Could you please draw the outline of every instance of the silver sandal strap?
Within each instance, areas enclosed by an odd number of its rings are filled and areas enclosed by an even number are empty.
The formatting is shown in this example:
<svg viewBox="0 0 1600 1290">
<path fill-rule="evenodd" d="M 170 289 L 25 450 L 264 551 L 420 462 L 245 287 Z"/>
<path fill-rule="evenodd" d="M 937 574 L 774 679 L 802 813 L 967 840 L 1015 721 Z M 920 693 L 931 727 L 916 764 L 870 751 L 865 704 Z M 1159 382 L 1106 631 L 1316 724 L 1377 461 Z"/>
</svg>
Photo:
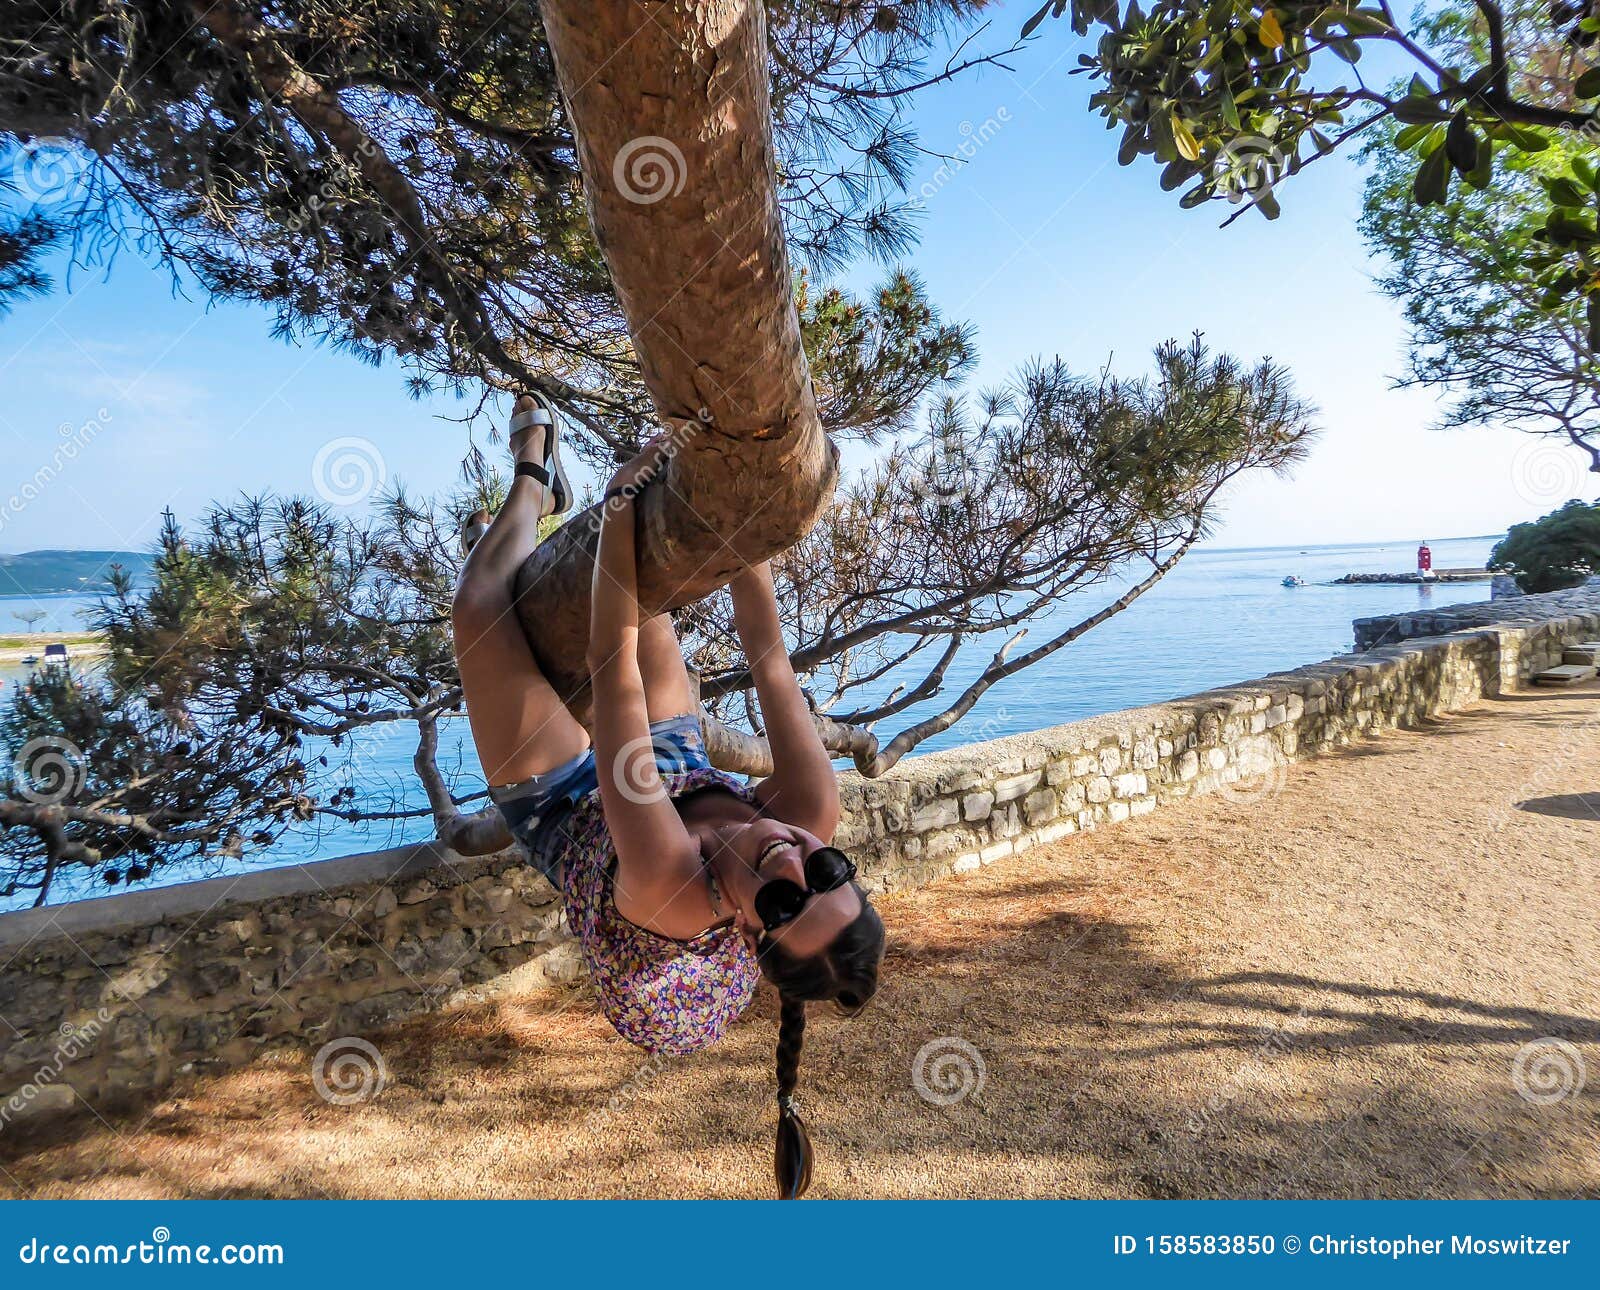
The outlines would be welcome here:
<svg viewBox="0 0 1600 1290">
<path fill-rule="evenodd" d="M 534 426 L 553 426 L 553 419 L 549 409 L 535 408 L 515 414 L 510 423 L 510 432 L 515 433 Z"/>
</svg>

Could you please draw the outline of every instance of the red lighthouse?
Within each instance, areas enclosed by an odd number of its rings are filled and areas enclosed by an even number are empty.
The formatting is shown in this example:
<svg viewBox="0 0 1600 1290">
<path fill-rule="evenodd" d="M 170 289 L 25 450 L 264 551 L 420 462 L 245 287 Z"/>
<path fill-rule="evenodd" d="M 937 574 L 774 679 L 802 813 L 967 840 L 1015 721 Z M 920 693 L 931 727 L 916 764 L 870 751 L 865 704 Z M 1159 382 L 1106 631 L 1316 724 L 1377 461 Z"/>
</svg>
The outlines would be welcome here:
<svg viewBox="0 0 1600 1290">
<path fill-rule="evenodd" d="M 1432 570 L 1432 557 L 1430 547 L 1424 543 L 1419 546 L 1417 553 L 1417 568 L 1420 575 L 1426 580 L 1431 574 Z"/>
</svg>

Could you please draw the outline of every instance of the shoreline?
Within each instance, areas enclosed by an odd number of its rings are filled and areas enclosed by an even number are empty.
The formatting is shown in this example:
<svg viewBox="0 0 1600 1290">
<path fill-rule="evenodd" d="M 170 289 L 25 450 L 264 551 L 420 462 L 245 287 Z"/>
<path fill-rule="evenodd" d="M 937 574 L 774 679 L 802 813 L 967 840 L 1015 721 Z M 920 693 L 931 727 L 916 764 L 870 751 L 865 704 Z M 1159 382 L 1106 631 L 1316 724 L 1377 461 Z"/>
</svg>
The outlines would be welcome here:
<svg viewBox="0 0 1600 1290">
<path fill-rule="evenodd" d="M 61 644 L 67 647 L 69 662 L 102 657 L 107 651 L 99 634 L 78 632 L 42 632 L 38 633 L 0 633 L 0 664 L 22 664 L 27 657 L 36 656 L 42 659 L 44 648 L 52 644 Z"/>
</svg>

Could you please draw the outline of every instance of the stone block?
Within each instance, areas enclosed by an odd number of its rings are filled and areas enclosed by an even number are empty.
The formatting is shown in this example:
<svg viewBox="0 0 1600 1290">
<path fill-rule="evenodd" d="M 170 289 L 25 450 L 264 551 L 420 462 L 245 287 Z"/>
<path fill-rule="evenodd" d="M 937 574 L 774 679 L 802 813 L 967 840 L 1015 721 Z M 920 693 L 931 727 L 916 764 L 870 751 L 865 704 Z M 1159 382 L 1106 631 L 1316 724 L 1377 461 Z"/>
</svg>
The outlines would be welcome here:
<svg viewBox="0 0 1600 1290">
<path fill-rule="evenodd" d="M 994 797 L 997 802 L 1009 802 L 1025 796 L 1043 782 L 1043 770 L 1035 770 L 997 780 L 994 786 Z"/>
<path fill-rule="evenodd" d="M 1013 854 L 1015 849 L 1013 842 L 1006 840 L 1000 840 L 985 847 L 980 851 L 979 856 L 981 863 L 986 865 Z"/>
<path fill-rule="evenodd" d="M 1058 799 L 1056 793 L 1048 788 L 1041 788 L 1030 794 L 1023 801 L 1022 809 L 1024 818 L 1030 826 L 1035 826 L 1054 817 L 1058 810 Z"/>
<path fill-rule="evenodd" d="M 912 831 L 920 834 L 954 825 L 960 821 L 960 809 L 957 802 L 952 798 L 938 798 L 924 803 L 913 811 L 910 822 Z"/>
<path fill-rule="evenodd" d="M 870 825 L 870 816 L 858 813 L 846 813 L 842 815 L 839 827 L 835 831 L 834 844 L 845 851 L 861 845 L 868 840 Z"/>
<path fill-rule="evenodd" d="M 398 903 L 402 905 L 410 905 L 419 904 L 429 900 L 438 894 L 439 888 L 432 882 L 426 879 L 419 879 L 405 887 L 397 896 Z"/>
<path fill-rule="evenodd" d="M 996 798 L 992 792 L 978 792 L 966 795 L 962 801 L 962 816 L 966 821 L 975 822 L 986 820 L 991 813 Z"/>
<path fill-rule="evenodd" d="M 937 861 L 966 850 L 973 849 L 973 838 L 962 830 L 951 829 L 930 834 L 925 836 L 923 858 L 928 861 Z"/>
<path fill-rule="evenodd" d="M 1147 791 L 1147 777 L 1141 772 L 1129 772 L 1118 776 L 1112 781 L 1113 796 L 1127 798 L 1141 795 Z"/>
<path fill-rule="evenodd" d="M 510 887 L 497 885 L 489 888 L 482 895 L 483 902 L 488 911 L 494 915 L 501 915 L 511 908 L 516 899 L 516 894 Z"/>
</svg>

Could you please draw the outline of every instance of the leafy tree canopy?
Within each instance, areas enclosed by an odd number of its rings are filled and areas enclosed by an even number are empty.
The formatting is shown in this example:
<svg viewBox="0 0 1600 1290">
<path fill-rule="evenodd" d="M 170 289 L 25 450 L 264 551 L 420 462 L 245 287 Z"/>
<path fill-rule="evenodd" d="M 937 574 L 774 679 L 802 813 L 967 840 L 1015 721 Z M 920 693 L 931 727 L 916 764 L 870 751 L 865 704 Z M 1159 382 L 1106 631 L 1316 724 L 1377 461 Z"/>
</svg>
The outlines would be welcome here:
<svg viewBox="0 0 1600 1290">
<path fill-rule="evenodd" d="M 9 220 L 0 214 L 0 300 L 45 289 L 39 253 L 54 240 L 68 245 L 78 263 L 105 263 L 130 242 L 195 278 L 210 295 L 264 303 L 281 335 L 325 339 L 371 361 L 398 354 L 416 389 L 540 389 L 589 432 L 580 446 L 605 456 L 637 447 L 652 415 L 605 263 L 588 226 L 574 143 L 536 5 L 484 0 L 189 0 L 18 0 L 7 8 L 10 39 L 0 51 L 0 169 L 16 179 Z M 792 248 L 813 270 L 832 270 L 860 250 L 887 260 L 912 243 L 912 212 L 901 191 L 918 148 L 903 115 L 902 96 L 988 58 L 981 55 L 927 68 L 928 51 L 973 23 L 985 0 L 906 0 L 892 5 L 780 0 L 769 7 L 771 96 L 780 167 L 778 195 Z M 881 429 L 905 415 L 904 392 L 920 393 L 961 348 L 961 329 L 941 330 L 918 291 L 895 290 L 869 318 L 820 320 L 837 342 L 827 351 L 835 432 Z"/>
<path fill-rule="evenodd" d="M 1537 521 L 1514 525 L 1491 553 L 1489 567 L 1513 573 L 1522 592 L 1537 593 L 1577 586 L 1600 569 L 1600 505 L 1575 499 Z"/>
<path fill-rule="evenodd" d="M 1565 440 L 1588 454 L 1591 469 L 1600 469 L 1600 365 L 1590 338 L 1585 302 L 1545 283 L 1541 260 L 1545 185 L 1575 164 L 1584 166 L 1584 142 L 1560 136 L 1541 152 L 1508 154 L 1489 187 L 1455 186 L 1443 202 L 1422 206 L 1413 201 L 1411 167 L 1407 156 L 1390 146 L 1403 127 L 1393 122 L 1381 126 L 1367 150 L 1374 164 L 1365 192 L 1362 234 L 1391 266 L 1378 280 L 1386 292 L 1403 303 L 1410 330 L 1410 382 L 1453 394 L 1439 421 L 1446 428 L 1494 421 Z"/>
<path fill-rule="evenodd" d="M 1147 11 L 1134 0 L 1051 0 L 1031 17 L 1023 30 L 1031 33 L 1046 17 L 1069 14 L 1074 32 L 1103 31 L 1094 51 L 1080 57 L 1078 70 L 1099 84 L 1090 104 L 1123 133 L 1118 159 L 1125 165 L 1145 155 L 1162 165 L 1162 187 L 1180 190 L 1186 208 L 1214 199 L 1253 205 L 1269 218 L 1278 216 L 1278 182 L 1349 140 L 1389 121 L 1397 124 L 1386 145 L 1410 159 L 1412 194 L 1423 205 L 1445 202 L 1455 184 L 1484 191 L 1517 155 L 1543 152 L 1562 134 L 1583 140 L 1581 147 L 1564 151 L 1538 193 L 1539 243 L 1532 262 L 1552 303 L 1575 297 L 1584 302 L 1591 337 L 1600 337 L 1600 178 L 1592 161 L 1600 71 L 1593 56 L 1600 20 L 1582 0 L 1455 0 L 1423 12 L 1409 30 L 1388 0 L 1249 3 L 1244 0 L 1159 0 Z M 1410 78 L 1380 89 L 1362 79 L 1361 58 L 1378 46 L 1411 66 Z"/>
</svg>

